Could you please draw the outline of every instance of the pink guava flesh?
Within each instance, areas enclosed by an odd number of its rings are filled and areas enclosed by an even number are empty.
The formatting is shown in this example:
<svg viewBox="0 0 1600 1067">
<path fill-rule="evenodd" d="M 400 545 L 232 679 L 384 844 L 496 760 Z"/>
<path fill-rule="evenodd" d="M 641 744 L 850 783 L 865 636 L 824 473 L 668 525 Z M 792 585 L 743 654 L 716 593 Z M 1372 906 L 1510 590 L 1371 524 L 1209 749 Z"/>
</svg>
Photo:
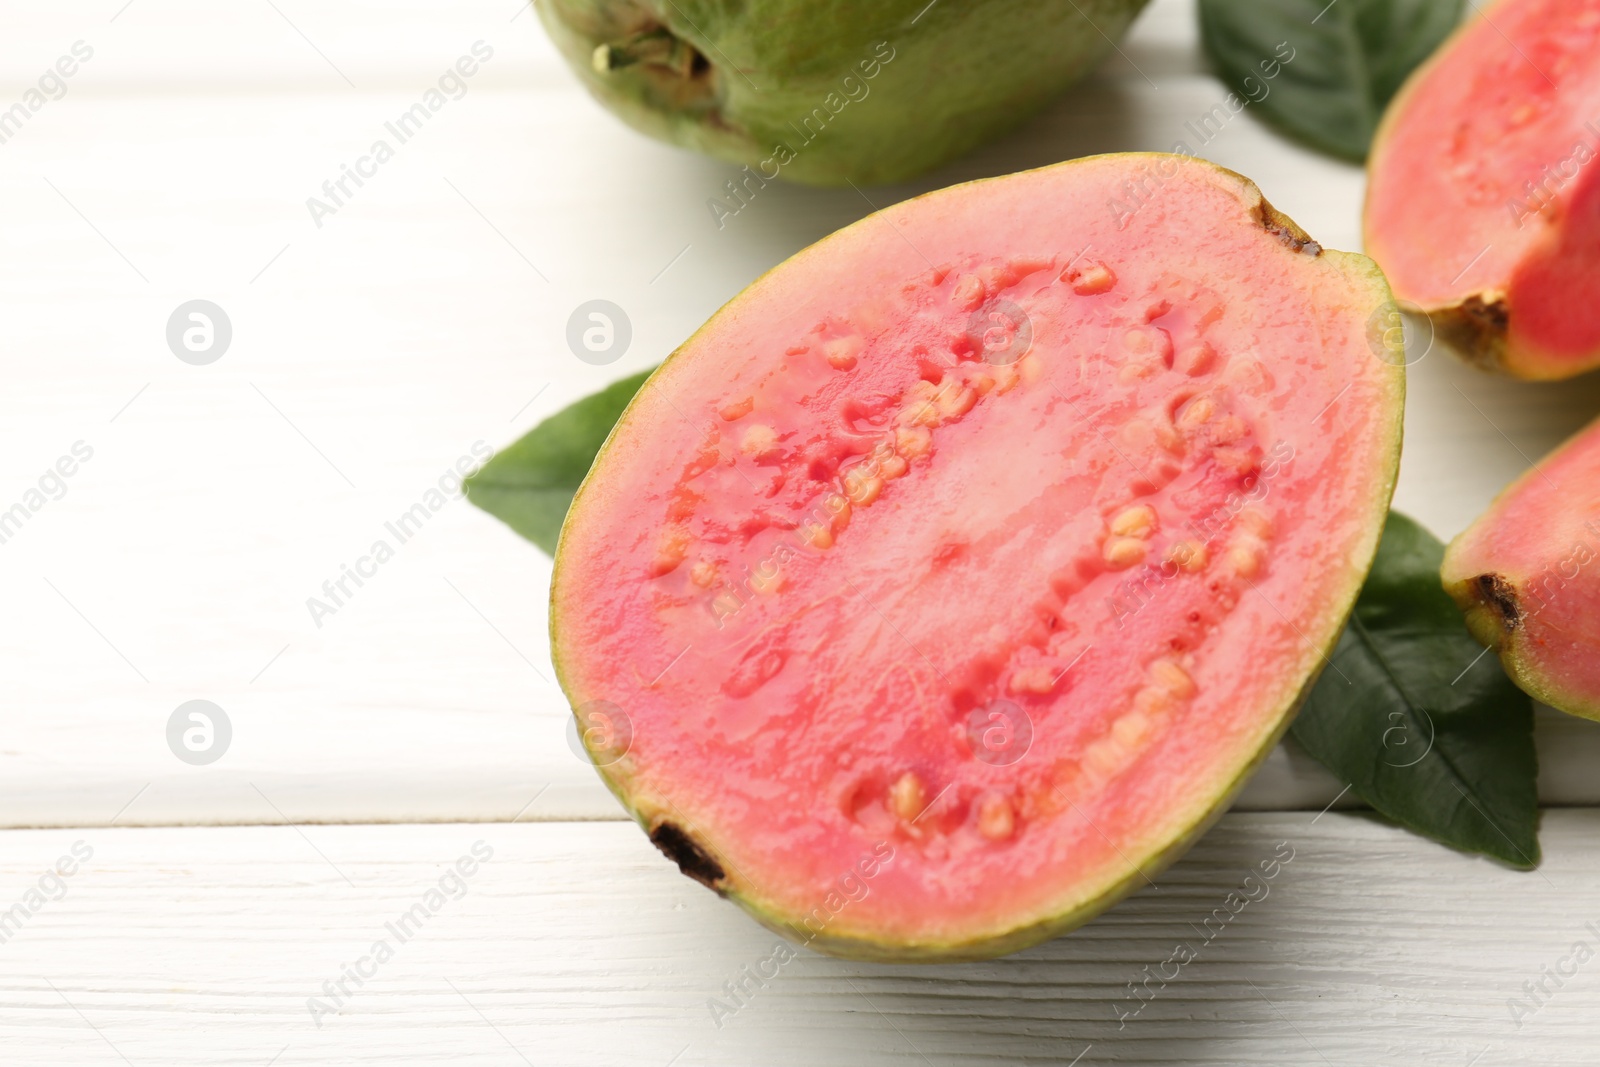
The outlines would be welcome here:
<svg viewBox="0 0 1600 1067">
<path fill-rule="evenodd" d="M 1595 299 L 1600 260 L 1600 54 L 1600 0 L 1499 0 L 1470 21 L 1408 81 L 1386 115 L 1371 150 L 1365 224 L 1367 252 L 1384 268 L 1396 297 L 1429 313 L 1445 338 L 1470 358 L 1526 378 L 1563 378 L 1600 365 L 1600 302 Z"/>
<path fill-rule="evenodd" d="M 1102 156 L 939 191 L 870 216 L 795 256 L 731 301 L 641 388 L 576 498 L 558 549 L 551 610 L 556 666 L 606 781 L 669 857 L 774 928 L 824 951 L 865 959 L 970 959 L 1014 950 L 1078 925 L 1157 872 L 1207 825 L 1277 738 L 1338 634 L 1375 549 L 1397 467 L 1404 374 L 1368 349 L 1367 322 L 1390 299 L 1380 273 L 1364 256 L 1322 250 L 1237 175 L 1181 156 Z"/>
<path fill-rule="evenodd" d="M 1449 546 L 1441 573 L 1446 588 L 1465 611 L 1470 628 L 1481 643 L 1497 650 L 1509 675 L 1530 695 L 1561 710 L 1588 718 L 1600 719 L 1600 423 L 1594 423 L 1519 479 L 1496 500 L 1491 508 Z"/>
</svg>

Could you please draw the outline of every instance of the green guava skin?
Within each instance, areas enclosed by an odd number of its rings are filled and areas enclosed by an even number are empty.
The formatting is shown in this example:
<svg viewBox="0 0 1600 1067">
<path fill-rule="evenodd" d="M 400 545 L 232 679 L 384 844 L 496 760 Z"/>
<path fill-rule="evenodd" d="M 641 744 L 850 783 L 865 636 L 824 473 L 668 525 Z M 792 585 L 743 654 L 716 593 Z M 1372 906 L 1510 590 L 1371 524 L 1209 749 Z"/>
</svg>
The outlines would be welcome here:
<svg viewBox="0 0 1600 1067">
<path fill-rule="evenodd" d="M 882 184 L 910 179 L 1014 127 L 1069 87 L 1109 53 L 1148 0 L 874 0 L 536 0 L 537 9 L 552 39 L 591 93 L 626 122 L 650 136 L 752 168 L 748 188 L 774 176 L 809 185 Z M 614 48 L 627 64 L 597 70 L 596 49 Z M 655 61 L 638 61 L 637 40 L 654 33 Z M 668 59 L 658 54 L 673 38 L 692 46 L 698 56 L 679 46 Z"/>
</svg>

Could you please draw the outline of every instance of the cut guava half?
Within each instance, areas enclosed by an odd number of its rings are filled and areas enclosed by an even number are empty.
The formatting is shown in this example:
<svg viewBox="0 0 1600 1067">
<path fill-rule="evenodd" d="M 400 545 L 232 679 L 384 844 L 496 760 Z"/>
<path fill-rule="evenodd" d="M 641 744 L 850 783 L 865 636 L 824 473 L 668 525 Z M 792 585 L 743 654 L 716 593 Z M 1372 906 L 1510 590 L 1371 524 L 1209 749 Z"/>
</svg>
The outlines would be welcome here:
<svg viewBox="0 0 1600 1067">
<path fill-rule="evenodd" d="M 574 500 L 557 549 L 551 611 L 554 662 L 603 778 L 656 844 L 688 874 L 740 904 L 766 925 L 828 954 L 879 960 L 959 960 L 1002 955 L 1075 927 L 1150 879 L 1208 826 L 1278 738 L 1338 636 L 1375 550 L 1394 483 L 1401 435 L 1403 369 L 1369 348 L 1367 322 L 1390 298 L 1381 274 L 1365 256 L 1322 249 L 1238 175 L 1190 157 L 1133 154 L 1095 157 L 942 190 L 876 213 L 797 254 L 738 295 L 660 367 L 627 408 Z"/>
<path fill-rule="evenodd" d="M 1412 75 L 1384 117 L 1371 150 L 1365 220 L 1366 250 L 1385 270 L 1397 300 L 1428 314 L 1438 335 L 1471 361 L 1529 379 L 1560 379 L 1600 366 L 1600 303 L 1594 299 L 1600 270 L 1600 71 L 1600 0 L 1502 0 L 1487 5 Z"/>
<path fill-rule="evenodd" d="M 1479 642 L 1496 651 L 1508 675 L 1529 695 L 1564 712 L 1600 721 L 1600 423 L 1593 423 L 1510 485 L 1478 520 L 1449 545 L 1440 571 L 1446 589 L 1464 611 L 1470 629 Z"/>
</svg>

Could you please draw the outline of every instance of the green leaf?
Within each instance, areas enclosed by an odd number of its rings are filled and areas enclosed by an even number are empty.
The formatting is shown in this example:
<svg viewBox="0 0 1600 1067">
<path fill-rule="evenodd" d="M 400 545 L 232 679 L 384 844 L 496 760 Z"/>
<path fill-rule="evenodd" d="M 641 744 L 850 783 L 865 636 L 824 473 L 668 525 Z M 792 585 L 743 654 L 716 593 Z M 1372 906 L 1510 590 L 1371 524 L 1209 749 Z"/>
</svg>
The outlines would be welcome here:
<svg viewBox="0 0 1600 1067">
<path fill-rule="evenodd" d="M 1223 80 L 1252 111 L 1287 134 L 1330 154 L 1354 161 L 1364 160 L 1383 111 L 1411 71 L 1430 55 L 1461 21 L 1463 0 L 1266 0 L 1199 0 L 1200 28 L 1205 50 Z"/>
<path fill-rule="evenodd" d="M 1483 853 L 1516 867 L 1530 868 L 1538 864 L 1536 766 L 1531 699 L 1512 684 L 1493 655 L 1487 655 L 1468 632 L 1460 612 L 1442 588 L 1439 572 L 1444 546 L 1414 521 L 1391 511 L 1373 568 L 1360 594 L 1347 628 L 1291 730 L 1295 739 L 1377 811 L 1423 835 L 1462 850 Z"/>
<path fill-rule="evenodd" d="M 585 397 L 543 421 L 521 439 L 496 454 L 486 465 L 465 481 L 468 499 L 553 556 L 560 528 L 574 495 L 619 416 L 652 371 L 646 371 L 617 382 L 598 393 Z"/>
</svg>

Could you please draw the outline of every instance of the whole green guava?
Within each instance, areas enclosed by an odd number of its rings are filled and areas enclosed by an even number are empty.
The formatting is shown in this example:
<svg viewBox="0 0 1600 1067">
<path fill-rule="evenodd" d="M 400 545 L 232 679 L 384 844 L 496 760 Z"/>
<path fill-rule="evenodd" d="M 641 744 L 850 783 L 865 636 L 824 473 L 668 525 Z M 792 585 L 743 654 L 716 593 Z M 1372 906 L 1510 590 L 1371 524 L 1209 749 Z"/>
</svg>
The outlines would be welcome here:
<svg viewBox="0 0 1600 1067">
<path fill-rule="evenodd" d="M 649 135 L 752 168 L 745 184 L 781 177 L 814 186 L 895 182 L 934 167 L 1015 126 L 1065 89 L 1111 50 L 1147 0 L 611 0 L 535 0 L 546 28 L 593 95 L 631 125 Z"/>
</svg>

